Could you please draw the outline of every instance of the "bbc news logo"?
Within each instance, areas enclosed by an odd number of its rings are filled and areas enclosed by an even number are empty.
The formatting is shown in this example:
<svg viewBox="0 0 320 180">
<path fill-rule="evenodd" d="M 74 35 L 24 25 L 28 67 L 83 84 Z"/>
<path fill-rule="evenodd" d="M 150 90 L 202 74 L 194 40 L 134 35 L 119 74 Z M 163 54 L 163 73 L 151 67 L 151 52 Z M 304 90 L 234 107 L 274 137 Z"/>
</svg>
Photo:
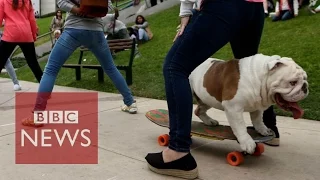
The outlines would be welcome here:
<svg viewBox="0 0 320 180">
<path fill-rule="evenodd" d="M 69 141 L 70 145 L 73 146 L 75 145 L 75 142 L 79 135 L 80 137 L 86 141 L 86 143 L 80 142 L 81 146 L 86 147 L 91 146 L 91 141 L 87 134 L 90 134 L 90 129 L 76 129 L 76 131 L 73 135 L 66 127 L 61 135 L 60 135 L 57 129 L 42 129 L 34 131 L 34 137 L 28 134 L 27 130 L 21 130 L 21 146 L 24 147 L 26 140 L 31 143 L 36 147 L 40 146 L 43 147 L 52 147 L 52 144 L 48 143 L 45 143 L 44 139 L 49 139 L 56 138 L 60 146 Z M 66 125 L 71 124 L 78 124 L 78 111 L 34 111 L 33 119 L 35 124 L 64 124 Z M 52 134 L 52 132 L 54 136 L 47 134 Z M 40 139 L 38 138 L 40 135 Z"/>
<path fill-rule="evenodd" d="M 49 100 L 45 111 L 34 111 L 32 116 L 25 109 L 16 108 L 16 117 L 17 121 L 16 126 L 18 134 L 16 137 L 16 163 L 19 164 L 98 164 L 98 159 L 97 141 L 98 133 L 98 116 L 97 118 L 98 101 L 97 94 L 93 93 L 85 93 L 87 100 L 80 98 L 79 93 L 72 95 L 75 97 L 71 98 L 69 93 L 60 93 L 54 95 L 53 98 Z M 23 102 L 28 102 L 32 101 L 29 96 L 24 93 L 21 95 L 16 97 L 16 107 Z M 38 127 L 23 126 L 20 121 L 24 118 L 25 119 L 28 114 L 33 121 Z M 80 100 L 81 104 L 76 102 Z"/>
<path fill-rule="evenodd" d="M 35 123 L 40 124 L 49 124 L 47 123 L 54 124 L 78 124 L 78 111 L 34 111 L 34 117 L 33 115 L 34 121 Z"/>
</svg>

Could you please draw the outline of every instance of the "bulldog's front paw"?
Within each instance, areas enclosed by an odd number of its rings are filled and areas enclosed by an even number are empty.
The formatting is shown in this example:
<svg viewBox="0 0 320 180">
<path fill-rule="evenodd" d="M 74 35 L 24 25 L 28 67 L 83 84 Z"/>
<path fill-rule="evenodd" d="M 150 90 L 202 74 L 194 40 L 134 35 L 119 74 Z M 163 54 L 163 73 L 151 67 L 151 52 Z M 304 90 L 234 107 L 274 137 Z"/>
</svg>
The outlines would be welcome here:
<svg viewBox="0 0 320 180">
<path fill-rule="evenodd" d="M 262 126 L 255 127 L 256 131 L 260 134 L 264 136 L 268 136 L 273 135 L 273 134 L 272 130 L 268 128 L 264 125 L 260 125 Z"/>
<path fill-rule="evenodd" d="M 253 154 L 255 152 L 256 144 L 249 134 L 248 134 L 241 136 L 239 139 L 240 146 L 242 150 L 242 151 L 246 152 L 250 154 Z"/>
</svg>

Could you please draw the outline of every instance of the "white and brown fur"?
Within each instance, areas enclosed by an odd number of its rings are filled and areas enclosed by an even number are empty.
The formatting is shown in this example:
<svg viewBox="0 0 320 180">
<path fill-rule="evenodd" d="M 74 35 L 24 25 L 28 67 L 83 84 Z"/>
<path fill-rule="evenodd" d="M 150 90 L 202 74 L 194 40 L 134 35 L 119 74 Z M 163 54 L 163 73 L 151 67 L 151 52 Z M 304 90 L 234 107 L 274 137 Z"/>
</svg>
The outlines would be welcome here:
<svg viewBox="0 0 320 180">
<path fill-rule="evenodd" d="M 192 91 L 198 102 L 198 106 L 195 111 L 195 114 L 207 125 L 212 125 L 214 126 L 219 124 L 217 121 L 209 117 L 206 112 L 212 107 L 221 110 L 225 111 L 229 123 L 243 150 L 251 154 L 254 152 L 256 145 L 252 138 L 247 132 L 246 125 L 243 116 L 243 112 L 250 112 L 252 123 L 256 130 L 261 134 L 266 136 L 272 133 L 264 124 L 262 118 L 263 112 L 274 103 L 273 95 L 270 90 L 268 79 L 277 63 L 272 63 L 276 60 L 281 58 L 278 56 L 267 56 L 260 54 L 259 54 L 238 60 L 223 61 L 218 59 L 210 58 L 201 64 L 190 74 L 189 79 Z"/>
</svg>

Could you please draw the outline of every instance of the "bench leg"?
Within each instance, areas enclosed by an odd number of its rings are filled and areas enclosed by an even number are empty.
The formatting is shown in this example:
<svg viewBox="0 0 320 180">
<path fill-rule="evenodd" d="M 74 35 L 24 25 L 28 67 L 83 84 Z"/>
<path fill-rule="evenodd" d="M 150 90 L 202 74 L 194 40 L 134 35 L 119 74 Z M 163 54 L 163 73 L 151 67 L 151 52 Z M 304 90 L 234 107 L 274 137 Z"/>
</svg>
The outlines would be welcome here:
<svg viewBox="0 0 320 180">
<path fill-rule="evenodd" d="M 76 80 L 81 80 L 81 67 L 77 67 L 76 69 L 75 67 L 76 76 Z"/>
<path fill-rule="evenodd" d="M 99 69 L 98 70 L 98 78 L 99 82 L 104 82 L 104 72 L 102 68 L 101 68 Z"/>
<path fill-rule="evenodd" d="M 126 81 L 128 86 L 132 85 L 132 70 L 133 69 L 129 68 L 127 69 L 126 70 Z"/>
</svg>

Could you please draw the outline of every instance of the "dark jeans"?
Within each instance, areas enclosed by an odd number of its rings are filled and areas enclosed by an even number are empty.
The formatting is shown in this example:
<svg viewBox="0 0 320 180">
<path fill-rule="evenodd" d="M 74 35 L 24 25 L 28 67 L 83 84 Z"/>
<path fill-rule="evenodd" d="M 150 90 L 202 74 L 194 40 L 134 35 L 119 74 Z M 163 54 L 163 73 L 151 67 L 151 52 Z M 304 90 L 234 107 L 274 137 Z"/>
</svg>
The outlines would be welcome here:
<svg viewBox="0 0 320 180">
<path fill-rule="evenodd" d="M 286 10 L 282 11 L 281 11 L 279 15 L 280 16 L 273 16 L 275 17 L 271 20 L 273 21 L 277 21 L 281 20 L 283 21 L 288 20 L 294 17 L 294 16 L 290 11 Z"/>
<path fill-rule="evenodd" d="M 1 41 L 0 44 L 0 73 L 1 71 L 5 65 L 7 60 L 10 56 L 14 50 L 16 46 L 19 46 L 21 49 L 24 55 L 28 65 L 32 71 L 38 82 L 40 82 L 43 74 L 43 72 L 37 60 L 35 49 L 35 46 L 33 42 L 23 43 L 24 42 L 18 43 Z"/>
<path fill-rule="evenodd" d="M 188 78 L 191 72 L 199 65 L 229 42 L 230 42 L 235 58 L 242 58 L 256 54 L 258 50 L 263 29 L 264 23 L 264 14 L 263 3 L 254 3 L 243 0 L 205 0 L 201 11 L 194 14 L 189 24 L 182 35 L 175 42 L 168 53 L 164 65 L 163 70 L 165 81 L 165 86 L 170 122 L 170 139 L 169 148 L 181 152 L 190 152 L 191 139 L 190 137 L 193 103 L 192 94 Z M 272 117 L 274 118 L 267 121 L 276 121 L 272 107 L 269 108 L 268 114 L 263 116 L 268 118 Z"/>
</svg>

